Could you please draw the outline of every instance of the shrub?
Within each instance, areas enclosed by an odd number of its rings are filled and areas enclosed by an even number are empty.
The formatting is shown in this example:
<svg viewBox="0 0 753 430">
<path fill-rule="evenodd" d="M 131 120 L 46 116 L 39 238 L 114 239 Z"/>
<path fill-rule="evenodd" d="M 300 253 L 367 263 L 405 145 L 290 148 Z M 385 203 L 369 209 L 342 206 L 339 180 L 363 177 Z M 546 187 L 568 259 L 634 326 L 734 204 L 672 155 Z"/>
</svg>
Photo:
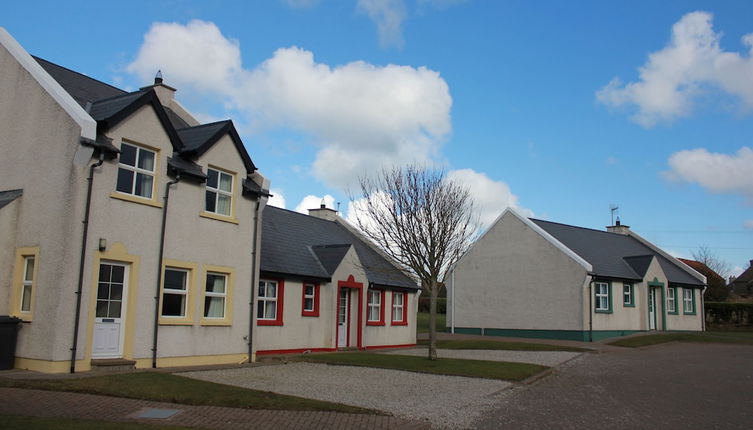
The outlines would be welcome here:
<svg viewBox="0 0 753 430">
<path fill-rule="evenodd" d="M 739 303 L 717 302 L 705 302 L 705 316 L 707 324 L 722 324 L 749 325 L 753 324 L 753 303 Z"/>
</svg>

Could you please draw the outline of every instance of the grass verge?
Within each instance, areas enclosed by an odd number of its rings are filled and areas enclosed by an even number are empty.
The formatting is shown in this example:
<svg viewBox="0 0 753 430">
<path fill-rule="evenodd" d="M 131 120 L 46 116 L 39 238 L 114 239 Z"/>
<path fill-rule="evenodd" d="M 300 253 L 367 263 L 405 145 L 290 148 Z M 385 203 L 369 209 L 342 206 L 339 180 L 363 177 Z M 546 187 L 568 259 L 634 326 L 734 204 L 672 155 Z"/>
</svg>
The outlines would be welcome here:
<svg viewBox="0 0 753 430">
<path fill-rule="evenodd" d="M 429 333 L 429 312 L 419 312 L 417 315 L 417 333 Z M 436 326 L 438 332 L 447 332 L 446 323 L 446 314 L 437 313 Z"/>
<path fill-rule="evenodd" d="M 445 358 L 434 361 L 421 357 L 371 353 L 351 352 L 340 352 L 335 354 L 321 354 L 306 356 L 304 361 L 341 365 L 351 365 L 401 370 L 424 373 L 494 379 L 510 381 L 520 381 L 548 369 L 548 367 L 534 364 Z"/>
<path fill-rule="evenodd" d="M 440 349 L 487 350 L 502 350 L 525 351 L 555 351 L 578 352 L 585 352 L 590 351 L 589 349 L 574 347 L 547 344 L 507 341 L 483 340 L 437 340 L 437 347 Z M 424 340 L 418 342 L 419 345 L 428 345 L 428 341 Z"/>
<path fill-rule="evenodd" d="M 22 380 L 0 379 L 0 386 L 43 390 L 75 392 L 192 405 L 201 405 L 256 409 L 323 411 L 375 414 L 377 411 L 346 405 L 249 389 L 203 381 L 165 373 L 147 372 L 88 377 L 72 379 Z"/>
<path fill-rule="evenodd" d="M 176 426 L 157 425 L 126 422 L 116 422 L 63 418 L 56 417 L 54 418 L 32 417 L 12 415 L 0 415 L 0 422 L 2 422 L 2 428 L 6 430 L 202 430 L 201 428 Z"/>
<path fill-rule="evenodd" d="M 617 340 L 608 344 L 612 345 L 626 347 L 638 347 L 647 346 L 670 342 L 690 342 L 713 343 L 720 343 L 743 344 L 753 345 L 753 332 L 736 332 L 730 331 L 718 332 L 715 331 L 711 332 L 681 333 L 666 333 L 638 336 Z"/>
</svg>

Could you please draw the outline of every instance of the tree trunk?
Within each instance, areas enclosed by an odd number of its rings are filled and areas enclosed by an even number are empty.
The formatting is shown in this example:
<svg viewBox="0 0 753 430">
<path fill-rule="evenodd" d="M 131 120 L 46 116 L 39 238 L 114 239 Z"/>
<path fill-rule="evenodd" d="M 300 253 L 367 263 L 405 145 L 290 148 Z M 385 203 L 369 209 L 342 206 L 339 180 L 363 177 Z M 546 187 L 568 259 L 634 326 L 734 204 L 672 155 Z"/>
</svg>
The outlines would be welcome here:
<svg viewBox="0 0 753 430">
<path fill-rule="evenodd" d="M 430 302 L 429 331 L 429 339 L 428 360 L 437 360 L 436 341 L 436 315 L 437 307 L 438 285 L 436 280 L 432 279 L 429 284 Z"/>
</svg>

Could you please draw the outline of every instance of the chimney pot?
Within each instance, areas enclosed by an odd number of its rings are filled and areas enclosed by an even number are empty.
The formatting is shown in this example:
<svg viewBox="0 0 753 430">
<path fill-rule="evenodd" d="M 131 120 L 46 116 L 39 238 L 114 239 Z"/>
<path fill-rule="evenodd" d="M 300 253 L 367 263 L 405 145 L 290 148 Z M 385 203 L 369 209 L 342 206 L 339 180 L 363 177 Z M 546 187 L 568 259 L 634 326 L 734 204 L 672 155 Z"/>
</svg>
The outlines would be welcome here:
<svg viewBox="0 0 753 430">
<path fill-rule="evenodd" d="M 157 74 L 155 75 L 154 82 L 155 85 L 164 83 L 163 82 L 163 77 L 161 71 L 162 70 L 158 70 Z"/>
</svg>

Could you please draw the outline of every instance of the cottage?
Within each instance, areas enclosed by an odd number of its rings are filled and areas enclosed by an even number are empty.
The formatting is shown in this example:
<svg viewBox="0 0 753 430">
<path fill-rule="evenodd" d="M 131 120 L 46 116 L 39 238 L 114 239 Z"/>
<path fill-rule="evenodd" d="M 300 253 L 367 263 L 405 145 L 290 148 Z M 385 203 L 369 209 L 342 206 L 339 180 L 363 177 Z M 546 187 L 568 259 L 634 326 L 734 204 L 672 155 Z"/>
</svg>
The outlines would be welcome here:
<svg viewBox="0 0 753 430">
<path fill-rule="evenodd" d="M 564 339 L 588 341 L 652 330 L 703 330 L 703 290 L 706 284 L 705 277 L 641 237 L 619 222 L 602 231 L 524 217 L 513 209 L 506 209 L 489 229 L 454 266 L 448 285 L 448 326 L 458 333 Z"/>
<path fill-rule="evenodd" d="M 345 348 L 369 349 L 416 345 L 416 317 L 419 291 L 415 282 L 395 266 L 367 240 L 361 236 L 333 210 L 323 206 L 310 210 L 308 215 L 268 206 L 263 212 L 260 275 L 257 310 L 258 339 L 255 341 L 258 355 L 312 351 L 332 351 Z"/>
<path fill-rule="evenodd" d="M 258 172 L 231 121 L 201 124 L 174 99 L 175 90 L 156 77 L 154 84 L 130 93 L 30 55 L 0 27 L 0 120 L 3 131 L 0 165 L 3 176 L 0 203 L 0 313 L 21 318 L 15 367 L 46 372 L 80 371 L 110 364 L 151 367 L 245 362 L 253 357 L 251 316 L 252 288 L 258 268 L 259 214 L 266 202 L 268 182 Z"/>
<path fill-rule="evenodd" d="M 750 266 L 738 276 L 730 281 L 730 289 L 737 295 L 743 297 L 750 297 L 753 293 L 753 260 L 750 260 Z"/>
</svg>

